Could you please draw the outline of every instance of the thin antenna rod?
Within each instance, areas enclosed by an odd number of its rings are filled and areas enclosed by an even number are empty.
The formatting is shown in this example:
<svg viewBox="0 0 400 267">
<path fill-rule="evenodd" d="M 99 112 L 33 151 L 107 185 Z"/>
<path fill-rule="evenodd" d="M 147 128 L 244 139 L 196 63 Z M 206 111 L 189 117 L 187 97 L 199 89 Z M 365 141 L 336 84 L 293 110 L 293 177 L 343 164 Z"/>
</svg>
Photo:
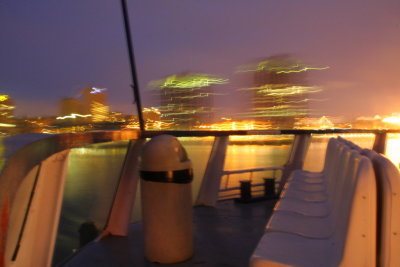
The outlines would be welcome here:
<svg viewBox="0 0 400 267">
<path fill-rule="evenodd" d="M 126 2 L 125 0 L 121 0 L 123 14 L 125 30 L 128 50 L 129 55 L 129 59 L 131 70 L 132 81 L 133 83 L 131 86 L 133 90 L 134 96 L 135 101 L 137 109 L 140 130 L 143 131 L 145 130 L 143 117 L 142 113 L 141 100 L 140 98 L 138 82 L 136 69 L 135 62 L 133 47 L 132 41 L 130 33 L 129 19 L 128 14 Z"/>
</svg>

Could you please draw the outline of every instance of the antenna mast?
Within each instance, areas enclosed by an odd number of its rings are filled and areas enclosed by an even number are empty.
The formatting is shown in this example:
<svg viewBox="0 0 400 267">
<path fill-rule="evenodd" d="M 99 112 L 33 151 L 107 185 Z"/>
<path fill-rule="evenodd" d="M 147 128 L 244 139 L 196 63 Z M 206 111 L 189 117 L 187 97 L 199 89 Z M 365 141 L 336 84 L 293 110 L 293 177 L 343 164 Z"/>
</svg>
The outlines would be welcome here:
<svg viewBox="0 0 400 267">
<path fill-rule="evenodd" d="M 143 117 L 142 112 L 141 101 L 139 91 L 138 81 L 135 62 L 133 46 L 130 31 L 129 20 L 126 2 L 125 0 L 121 0 L 123 15 L 125 29 L 128 51 L 129 55 L 129 59 L 131 71 L 132 80 L 133 84 L 131 86 L 133 90 L 134 96 L 135 101 L 137 109 L 140 130 L 143 131 L 145 130 Z"/>
</svg>

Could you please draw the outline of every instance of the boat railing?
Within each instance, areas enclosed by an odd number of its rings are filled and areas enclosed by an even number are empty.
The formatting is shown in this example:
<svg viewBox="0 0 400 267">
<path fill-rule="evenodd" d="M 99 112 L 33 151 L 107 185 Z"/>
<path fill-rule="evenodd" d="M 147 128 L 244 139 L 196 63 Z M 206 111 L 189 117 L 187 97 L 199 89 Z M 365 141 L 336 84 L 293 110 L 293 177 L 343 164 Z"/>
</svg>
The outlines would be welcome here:
<svg viewBox="0 0 400 267">
<path fill-rule="evenodd" d="M 270 179 L 278 180 L 278 173 L 281 173 L 284 167 L 285 166 L 272 166 L 274 167 L 260 168 L 256 168 L 236 170 L 227 170 L 223 171 L 222 183 L 219 191 L 220 193 L 219 199 L 224 199 L 224 200 L 238 197 L 240 193 L 239 191 L 241 188 L 239 183 L 236 183 L 236 186 L 232 186 L 230 176 L 238 174 L 244 174 L 249 175 L 242 178 L 237 182 L 245 181 L 249 181 L 251 185 L 251 193 L 255 194 L 259 194 L 265 191 L 264 189 L 265 183 L 263 182 L 254 182 L 253 174 L 256 172 L 265 172 L 272 171 L 272 177 L 268 176 L 269 180 Z"/>
</svg>

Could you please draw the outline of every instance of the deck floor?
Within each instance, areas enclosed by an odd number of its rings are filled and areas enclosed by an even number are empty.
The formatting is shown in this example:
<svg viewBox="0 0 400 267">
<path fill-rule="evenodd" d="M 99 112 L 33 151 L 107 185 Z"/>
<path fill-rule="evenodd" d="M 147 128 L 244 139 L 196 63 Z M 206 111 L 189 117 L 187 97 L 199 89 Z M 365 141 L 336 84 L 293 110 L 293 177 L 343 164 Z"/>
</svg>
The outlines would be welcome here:
<svg viewBox="0 0 400 267">
<path fill-rule="evenodd" d="M 264 231 L 267 221 L 271 215 L 276 200 L 265 200 L 249 204 L 239 204 L 232 201 L 223 201 L 219 202 L 216 208 L 208 207 L 195 207 L 193 215 L 194 231 L 194 256 L 189 260 L 182 263 L 165 265 L 166 266 L 188 267 L 191 266 L 248 266 L 249 259 Z M 146 261 L 144 257 L 142 223 L 130 225 L 129 237 L 121 237 L 109 236 L 103 239 L 99 242 L 94 242 L 89 244 L 68 261 L 60 266 L 73 267 L 92 267 L 90 266 L 103 267 L 148 266 L 160 266 L 161 264 L 153 263 Z"/>
</svg>

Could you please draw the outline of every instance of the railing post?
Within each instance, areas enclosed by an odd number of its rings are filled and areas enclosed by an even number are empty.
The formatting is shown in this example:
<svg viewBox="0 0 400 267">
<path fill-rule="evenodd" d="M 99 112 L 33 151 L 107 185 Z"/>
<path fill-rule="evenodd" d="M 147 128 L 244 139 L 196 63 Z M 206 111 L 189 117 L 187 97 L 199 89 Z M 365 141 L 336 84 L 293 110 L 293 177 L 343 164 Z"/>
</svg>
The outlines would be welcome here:
<svg viewBox="0 0 400 267">
<path fill-rule="evenodd" d="M 112 235 L 121 236 L 127 236 L 131 213 L 133 208 L 137 190 L 137 185 L 139 178 L 138 164 L 142 146 L 144 145 L 145 139 L 139 139 L 137 140 L 131 140 L 129 143 L 128 149 L 121 172 L 121 176 L 115 197 L 106 228 L 100 236 L 103 236 L 108 233 Z"/>
<path fill-rule="evenodd" d="M 241 180 L 240 183 L 240 201 L 245 202 L 250 201 L 252 197 L 251 192 L 251 181 L 249 180 Z"/>
<path fill-rule="evenodd" d="M 280 181 L 278 193 L 282 191 L 284 186 L 292 171 L 296 169 L 302 169 L 304 162 L 311 139 L 311 134 L 299 134 L 295 136 L 295 137 L 289 157 L 288 162 L 284 166 L 282 172 L 281 181 Z"/>
<path fill-rule="evenodd" d="M 230 175 L 228 174 L 226 177 L 225 185 L 225 189 L 228 188 L 229 184 Z"/>
<path fill-rule="evenodd" d="M 275 179 L 273 178 L 264 178 L 264 195 L 267 196 L 271 196 L 271 197 L 276 195 L 275 192 Z"/>
<path fill-rule="evenodd" d="M 215 206 L 218 199 L 218 195 L 220 187 L 223 170 L 225 159 L 226 151 L 228 144 L 229 140 L 229 136 L 224 136 L 220 137 L 215 137 L 214 143 L 212 149 L 202 182 L 198 197 L 195 205 Z"/>
<path fill-rule="evenodd" d="M 375 138 L 373 146 L 373 149 L 375 152 L 384 154 L 386 149 L 386 147 L 387 133 L 385 132 L 377 132 L 379 133 L 375 133 Z"/>
</svg>

